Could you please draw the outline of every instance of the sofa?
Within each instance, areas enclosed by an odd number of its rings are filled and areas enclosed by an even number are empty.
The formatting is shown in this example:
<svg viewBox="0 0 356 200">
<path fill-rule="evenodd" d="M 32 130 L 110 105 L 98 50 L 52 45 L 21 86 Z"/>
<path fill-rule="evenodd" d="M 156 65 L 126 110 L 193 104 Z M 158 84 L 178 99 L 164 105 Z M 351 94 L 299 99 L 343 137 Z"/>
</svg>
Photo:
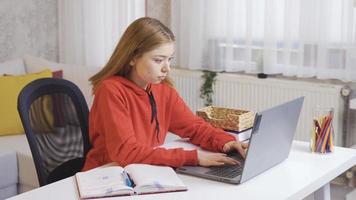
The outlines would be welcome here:
<svg viewBox="0 0 356 200">
<path fill-rule="evenodd" d="M 23 132 L 11 133 L 8 132 L 4 134 L 0 133 L 0 199 L 4 199 L 9 197 L 35 188 L 39 186 L 36 172 L 30 149 L 25 135 Z M 49 69 L 53 72 L 61 71 L 61 77 L 75 83 L 82 91 L 85 97 L 89 107 L 90 107 L 92 101 L 91 88 L 88 79 L 100 69 L 97 67 L 70 65 L 53 62 L 40 58 L 28 55 L 26 55 L 22 58 L 8 61 L 0 63 L 0 76 L 13 76 L 18 77 L 25 76 L 32 73 L 37 73 L 45 69 Z M 0 115 L 7 115 L 2 111 L 0 110 Z M 6 100 L 1 99 L 2 105 Z M 6 95 L 1 97 L 6 99 Z"/>
</svg>

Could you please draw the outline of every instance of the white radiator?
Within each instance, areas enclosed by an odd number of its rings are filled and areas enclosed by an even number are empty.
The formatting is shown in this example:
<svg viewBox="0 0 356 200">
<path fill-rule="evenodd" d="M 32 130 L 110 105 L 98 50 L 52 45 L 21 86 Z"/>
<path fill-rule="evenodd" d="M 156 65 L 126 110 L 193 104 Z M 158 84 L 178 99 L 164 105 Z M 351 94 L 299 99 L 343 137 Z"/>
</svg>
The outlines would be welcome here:
<svg viewBox="0 0 356 200">
<path fill-rule="evenodd" d="M 234 74 L 220 74 L 217 77 L 216 83 L 214 87 L 213 105 L 232 108 L 237 108 L 250 110 L 256 112 L 269 108 L 301 96 L 305 96 L 304 102 L 296 132 L 295 139 L 300 140 L 309 141 L 311 131 L 313 114 L 313 109 L 318 106 L 323 107 L 333 107 L 335 110 L 334 116 L 335 144 L 341 146 L 343 140 L 342 136 L 343 130 L 343 115 L 345 102 L 341 94 L 344 85 L 338 84 L 334 84 L 316 83 L 297 80 L 281 79 L 274 78 L 260 79 L 254 76 Z M 202 83 L 201 72 L 177 69 L 173 69 L 171 73 L 173 79 L 177 90 L 193 112 L 204 106 L 203 100 L 199 97 L 200 93 L 200 87 Z"/>
</svg>

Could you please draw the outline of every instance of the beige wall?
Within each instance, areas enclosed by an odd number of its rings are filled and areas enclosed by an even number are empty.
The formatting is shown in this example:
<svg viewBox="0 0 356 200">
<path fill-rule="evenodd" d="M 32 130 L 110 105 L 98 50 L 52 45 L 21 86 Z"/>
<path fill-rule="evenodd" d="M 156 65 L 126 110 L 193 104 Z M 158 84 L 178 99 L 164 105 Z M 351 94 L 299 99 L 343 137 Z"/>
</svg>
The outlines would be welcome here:
<svg viewBox="0 0 356 200">
<path fill-rule="evenodd" d="M 157 18 L 159 20 L 166 25 L 166 26 L 171 27 L 171 0 L 146 0 L 147 4 L 147 11 L 146 15 L 149 17 Z"/>
</svg>

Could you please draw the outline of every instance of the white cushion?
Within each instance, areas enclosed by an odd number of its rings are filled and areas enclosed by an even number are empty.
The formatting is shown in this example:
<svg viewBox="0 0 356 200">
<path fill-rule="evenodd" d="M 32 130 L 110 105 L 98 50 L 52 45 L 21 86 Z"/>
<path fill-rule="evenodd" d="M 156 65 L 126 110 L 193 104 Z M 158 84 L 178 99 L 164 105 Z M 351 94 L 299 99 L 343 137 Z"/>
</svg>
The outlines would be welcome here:
<svg viewBox="0 0 356 200">
<path fill-rule="evenodd" d="M 17 192 L 20 194 L 25 192 L 30 191 L 37 188 L 38 187 L 28 186 L 30 185 L 26 185 L 19 183 L 21 184 L 17 185 Z"/>
<path fill-rule="evenodd" d="M 36 73 L 44 70 L 45 69 L 49 69 L 52 71 L 64 70 L 62 65 L 58 63 L 52 62 L 42 58 L 36 57 L 29 55 L 25 55 L 24 57 L 24 61 L 27 74 L 28 73 Z"/>
<path fill-rule="evenodd" d="M 98 67 L 69 64 L 65 64 L 48 61 L 48 60 L 28 55 L 24 55 L 24 60 L 26 67 L 26 71 L 29 73 L 34 73 L 39 72 L 47 68 L 51 69 L 52 71 L 63 70 L 63 78 L 73 82 L 79 87 L 84 95 L 88 105 L 91 105 L 92 99 L 91 85 L 88 79 L 97 72 L 100 71 Z"/>
<path fill-rule="evenodd" d="M 17 184 L 13 184 L 8 186 L 7 187 L 1 188 L 0 189 L 0 199 L 6 199 L 10 197 L 15 196 L 17 193 Z"/>
<path fill-rule="evenodd" d="M 31 190 L 35 188 L 39 187 L 39 184 L 36 170 L 32 156 L 28 154 L 17 152 L 19 180 L 18 188 L 18 192 L 21 193 Z"/>
<path fill-rule="evenodd" d="M 0 75 L 1 77 L 4 74 L 19 75 L 26 74 L 25 67 L 24 63 L 22 59 L 15 59 L 17 60 L 12 60 L 1 63 L 0 64 Z"/>
<path fill-rule="evenodd" d="M 17 163 L 16 156 L 16 152 L 12 151 L 6 151 L 4 152 L 0 152 L 0 199 L 4 199 L 8 198 L 17 194 L 18 173 Z"/>
<path fill-rule="evenodd" d="M 39 185 L 37 175 L 34 164 L 32 156 L 29 145 L 27 141 L 26 135 L 22 134 L 23 135 L 20 135 L 0 136 L 0 152 L 13 151 L 17 152 L 18 170 L 19 178 L 18 180 L 20 185 L 25 185 L 32 188 L 40 186 Z"/>
<path fill-rule="evenodd" d="M 11 185 L 16 184 L 17 184 L 18 180 L 18 176 L 16 152 L 14 151 L 3 151 L 5 152 L 0 152 L 0 188 L 4 188 Z"/>
</svg>

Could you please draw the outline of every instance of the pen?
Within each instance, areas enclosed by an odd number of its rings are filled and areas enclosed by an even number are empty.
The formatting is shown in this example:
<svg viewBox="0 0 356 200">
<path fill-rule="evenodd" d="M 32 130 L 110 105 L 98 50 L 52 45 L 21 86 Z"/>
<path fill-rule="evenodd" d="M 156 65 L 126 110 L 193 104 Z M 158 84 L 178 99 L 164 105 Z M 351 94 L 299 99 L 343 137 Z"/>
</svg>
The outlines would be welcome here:
<svg viewBox="0 0 356 200">
<path fill-rule="evenodd" d="M 133 187 L 132 181 L 131 180 L 129 176 L 126 172 L 127 171 L 123 171 L 123 174 L 122 174 L 127 186 L 132 187 Z"/>
</svg>

